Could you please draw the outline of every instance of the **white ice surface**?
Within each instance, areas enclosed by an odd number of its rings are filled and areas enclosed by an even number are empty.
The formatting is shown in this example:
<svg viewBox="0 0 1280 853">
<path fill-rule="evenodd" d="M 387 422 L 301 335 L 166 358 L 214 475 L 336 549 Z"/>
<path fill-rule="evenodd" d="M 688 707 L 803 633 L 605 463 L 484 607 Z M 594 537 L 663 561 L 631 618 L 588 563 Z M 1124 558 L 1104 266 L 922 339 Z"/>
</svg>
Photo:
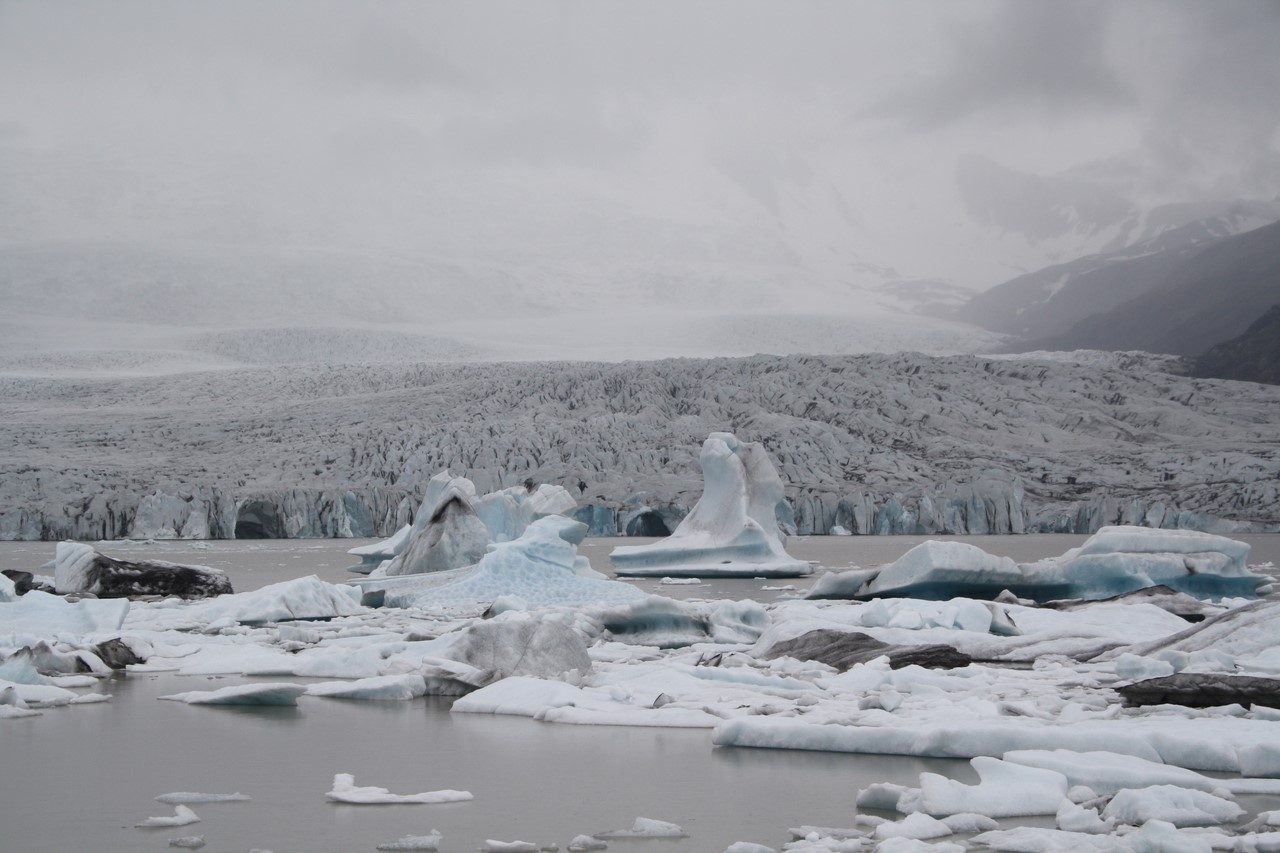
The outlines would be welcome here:
<svg viewBox="0 0 1280 853">
<path fill-rule="evenodd" d="M 201 821 L 195 812 L 185 805 L 180 804 L 175 806 L 175 814 L 171 816 L 162 816 L 148 817 L 134 825 L 142 828 L 163 827 L 173 827 L 187 825 Z"/>
<path fill-rule="evenodd" d="M 391 794 L 387 788 L 371 786 L 355 786 L 353 774 L 340 773 L 335 775 L 332 790 L 324 795 L 331 801 L 349 804 L 434 804 L 468 801 L 474 798 L 470 792 L 446 789 L 412 794 Z"/>
<path fill-rule="evenodd" d="M 251 705 L 292 706 L 297 704 L 297 699 L 307 691 L 303 685 L 284 683 L 262 683 L 231 686 L 211 691 L 191 691 L 163 696 L 158 698 L 196 705 Z"/>
</svg>

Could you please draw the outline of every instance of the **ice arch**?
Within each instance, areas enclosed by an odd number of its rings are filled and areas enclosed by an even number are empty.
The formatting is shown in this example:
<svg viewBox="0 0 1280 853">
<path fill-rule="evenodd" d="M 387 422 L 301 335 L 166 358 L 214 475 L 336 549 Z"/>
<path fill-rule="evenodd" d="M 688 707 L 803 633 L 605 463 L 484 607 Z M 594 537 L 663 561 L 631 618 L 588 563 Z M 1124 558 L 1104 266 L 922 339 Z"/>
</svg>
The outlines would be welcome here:
<svg viewBox="0 0 1280 853">
<path fill-rule="evenodd" d="M 627 536 L 648 537 L 666 537 L 671 535 L 671 531 L 658 513 L 654 511 L 644 511 L 634 517 L 627 523 L 625 531 Z"/>
<path fill-rule="evenodd" d="M 238 506 L 234 534 L 235 539 L 266 539 L 287 538 L 284 530 L 284 526 L 273 504 L 265 500 L 249 500 Z"/>
</svg>

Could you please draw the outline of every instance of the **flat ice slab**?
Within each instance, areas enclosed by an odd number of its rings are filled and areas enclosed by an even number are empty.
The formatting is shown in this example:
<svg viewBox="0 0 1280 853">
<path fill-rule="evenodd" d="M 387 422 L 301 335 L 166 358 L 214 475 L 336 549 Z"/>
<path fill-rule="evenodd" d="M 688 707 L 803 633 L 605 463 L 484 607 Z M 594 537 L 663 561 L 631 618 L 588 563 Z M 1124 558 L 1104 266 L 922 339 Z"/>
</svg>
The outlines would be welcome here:
<svg viewBox="0 0 1280 853">
<path fill-rule="evenodd" d="M 731 433 L 712 433 L 703 444 L 700 458 L 705 492 L 669 538 L 648 545 L 615 547 L 609 558 L 618 576 L 693 577 L 796 577 L 809 575 L 813 568 L 806 562 L 795 559 L 785 552 L 776 519 L 777 506 L 784 498 L 782 482 L 760 443 L 738 441 Z"/>
<path fill-rule="evenodd" d="M 334 775 L 333 788 L 325 797 L 331 801 L 349 804 L 435 804 L 468 801 L 474 798 L 470 792 L 449 789 L 402 795 L 390 793 L 387 788 L 371 786 L 355 786 L 353 774 L 340 773 Z"/>
</svg>

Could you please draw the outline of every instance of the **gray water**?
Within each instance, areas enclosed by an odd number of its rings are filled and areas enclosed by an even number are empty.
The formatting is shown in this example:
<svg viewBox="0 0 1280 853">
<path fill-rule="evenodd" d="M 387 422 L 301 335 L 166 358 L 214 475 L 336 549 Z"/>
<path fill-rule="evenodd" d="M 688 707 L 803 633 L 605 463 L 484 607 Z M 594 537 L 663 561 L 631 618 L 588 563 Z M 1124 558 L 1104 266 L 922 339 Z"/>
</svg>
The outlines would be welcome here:
<svg viewBox="0 0 1280 853">
<path fill-rule="evenodd" d="M 851 826 L 856 791 L 875 781 L 915 785 L 926 769 L 971 782 L 976 778 L 964 761 L 712 747 L 709 731 L 553 725 L 527 719 L 449 713 L 450 700 L 432 697 L 406 702 L 350 702 L 303 697 L 297 708 L 217 708 L 156 701 L 161 694 L 240 683 L 243 679 L 134 674 L 107 679 L 98 690 L 114 695 L 111 703 L 46 710 L 40 717 L 0 721 L 0 850 L 4 853 L 106 853 L 168 850 L 167 839 L 202 834 L 207 851 L 372 851 L 380 843 L 439 828 L 445 851 L 473 851 L 487 838 L 565 845 L 574 835 L 629 826 L 638 815 L 680 823 L 692 837 L 681 841 L 611 841 L 611 851 L 717 853 L 737 839 L 781 847 L 793 825 Z M 225 567 L 240 591 L 312 572 L 331 582 L 346 578 L 351 540 L 215 543 L 207 551 L 183 542 L 99 546 L 112 556 L 142 556 Z M 886 563 L 920 541 L 917 537 L 809 537 L 789 541 L 790 553 L 831 569 Z M 453 787 L 475 793 L 472 802 L 444 805 L 351 806 L 331 804 L 323 797 L 338 772 L 354 773 L 357 784 L 384 786 L 399 794 Z M 173 811 L 152 798 L 178 790 L 249 794 L 253 802 L 192 806 L 203 822 L 180 828 L 135 829 L 134 822 Z M 743 579 L 696 586 L 661 586 L 655 581 L 640 581 L 641 588 L 684 597 L 752 597 L 764 601 L 792 593 L 761 590 L 762 585 L 808 587 L 808 579 L 769 581 Z M 1083 539 L 1077 536 L 962 537 L 989 551 L 1028 560 L 1060 553 Z M 0 543 L 0 568 L 34 569 L 52 556 L 52 543 Z M 1280 536 L 1251 537 L 1253 563 L 1280 558 Z M 602 570 L 615 540 L 588 540 L 581 550 Z M 1241 798 L 1249 812 L 1280 806 L 1274 798 Z"/>
</svg>

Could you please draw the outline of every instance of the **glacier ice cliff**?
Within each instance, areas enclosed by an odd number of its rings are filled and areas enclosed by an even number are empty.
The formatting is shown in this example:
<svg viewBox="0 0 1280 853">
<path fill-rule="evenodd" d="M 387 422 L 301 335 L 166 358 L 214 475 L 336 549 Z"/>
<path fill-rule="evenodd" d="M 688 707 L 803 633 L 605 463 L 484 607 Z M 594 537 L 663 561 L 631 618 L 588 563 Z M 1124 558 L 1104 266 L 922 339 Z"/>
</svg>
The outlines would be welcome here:
<svg viewBox="0 0 1280 853">
<path fill-rule="evenodd" d="M 788 502 L 778 521 L 786 532 L 821 535 L 838 527 L 855 534 L 1086 532 L 1117 524 L 1229 532 L 1280 530 L 1280 445 L 1274 427 L 1280 388 L 1176 375 L 1170 359 L 1131 353 L 935 357 L 908 353 L 892 355 L 756 357 L 605 364 L 426 364 L 299 366 L 103 379 L 1 376 L 0 539 L 384 537 L 415 520 L 432 476 L 446 468 L 474 482 L 478 493 L 543 492 L 573 499 L 591 535 L 669 535 L 701 493 L 696 443 L 717 430 L 762 444 L 778 468 Z M 490 533 L 493 540 L 518 536 L 515 529 Z"/>
</svg>

